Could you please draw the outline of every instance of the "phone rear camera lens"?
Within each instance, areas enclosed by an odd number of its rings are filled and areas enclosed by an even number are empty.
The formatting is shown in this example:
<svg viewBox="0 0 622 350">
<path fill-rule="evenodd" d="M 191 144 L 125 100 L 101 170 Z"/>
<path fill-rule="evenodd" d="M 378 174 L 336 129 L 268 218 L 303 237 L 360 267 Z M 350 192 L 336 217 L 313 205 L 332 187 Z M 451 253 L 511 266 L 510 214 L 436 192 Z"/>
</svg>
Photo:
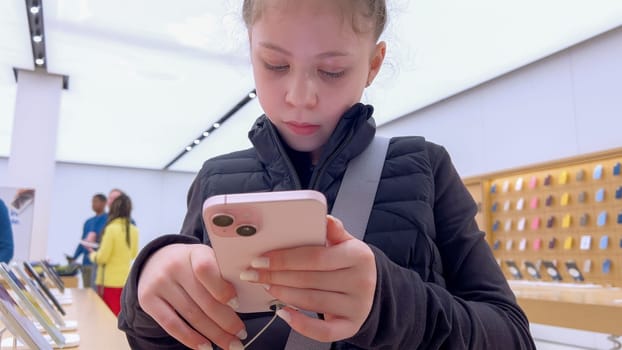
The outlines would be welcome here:
<svg viewBox="0 0 622 350">
<path fill-rule="evenodd" d="M 236 230 L 237 234 L 241 236 L 250 236 L 254 235 L 257 231 L 255 227 L 251 225 L 242 225 L 236 228 Z"/>
<path fill-rule="evenodd" d="M 215 215 L 212 219 L 213 224 L 219 227 L 227 227 L 231 225 L 232 225 L 234 220 L 232 216 L 225 214 L 217 214 L 219 215 Z"/>
</svg>

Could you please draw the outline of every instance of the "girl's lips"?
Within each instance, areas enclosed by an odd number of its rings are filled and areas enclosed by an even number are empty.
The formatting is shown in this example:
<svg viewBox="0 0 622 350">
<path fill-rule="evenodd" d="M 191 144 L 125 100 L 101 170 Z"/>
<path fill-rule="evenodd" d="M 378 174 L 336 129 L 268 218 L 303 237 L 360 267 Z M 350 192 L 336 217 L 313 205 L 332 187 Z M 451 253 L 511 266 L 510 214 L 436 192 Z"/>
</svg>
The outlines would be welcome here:
<svg viewBox="0 0 622 350">
<path fill-rule="evenodd" d="M 285 124 L 289 130 L 293 132 L 294 134 L 306 136 L 306 135 L 310 135 L 316 132 L 320 127 L 319 125 L 290 122 L 286 122 Z"/>
</svg>

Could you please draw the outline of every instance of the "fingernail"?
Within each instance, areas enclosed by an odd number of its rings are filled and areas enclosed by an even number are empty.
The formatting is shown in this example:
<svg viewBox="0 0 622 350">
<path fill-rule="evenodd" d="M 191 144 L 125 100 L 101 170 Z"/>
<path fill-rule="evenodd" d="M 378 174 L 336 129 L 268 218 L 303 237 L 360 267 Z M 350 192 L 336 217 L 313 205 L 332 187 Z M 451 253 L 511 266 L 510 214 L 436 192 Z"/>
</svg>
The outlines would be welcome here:
<svg viewBox="0 0 622 350">
<path fill-rule="evenodd" d="M 239 302 L 237 298 L 238 297 L 235 297 L 233 298 L 227 302 L 227 306 L 228 304 L 232 309 L 237 310 L 239 307 Z"/>
<path fill-rule="evenodd" d="M 198 349 L 201 350 L 213 350 L 213 348 L 212 344 L 208 343 L 206 344 L 199 345 Z"/>
<path fill-rule="evenodd" d="M 262 284 L 262 287 L 267 291 L 269 291 L 271 287 L 270 285 L 266 284 Z"/>
<path fill-rule="evenodd" d="M 280 309 L 276 311 L 276 313 L 277 315 L 286 322 L 289 323 L 291 320 L 291 315 L 287 311 L 283 309 Z"/>
<path fill-rule="evenodd" d="M 238 340 L 235 340 L 230 343 L 229 350 L 244 350 L 244 347 L 242 343 Z"/>
<path fill-rule="evenodd" d="M 258 272 L 254 271 L 247 270 L 240 273 L 240 279 L 244 281 L 258 281 L 259 277 L 259 276 Z"/>
<path fill-rule="evenodd" d="M 270 266 L 270 262 L 269 258 L 265 257 L 260 257 L 253 259 L 251 262 L 251 266 L 254 268 L 267 268 Z"/>
<path fill-rule="evenodd" d="M 243 329 L 235 335 L 241 340 L 245 340 L 247 337 L 248 336 L 246 331 L 247 330 Z"/>
</svg>

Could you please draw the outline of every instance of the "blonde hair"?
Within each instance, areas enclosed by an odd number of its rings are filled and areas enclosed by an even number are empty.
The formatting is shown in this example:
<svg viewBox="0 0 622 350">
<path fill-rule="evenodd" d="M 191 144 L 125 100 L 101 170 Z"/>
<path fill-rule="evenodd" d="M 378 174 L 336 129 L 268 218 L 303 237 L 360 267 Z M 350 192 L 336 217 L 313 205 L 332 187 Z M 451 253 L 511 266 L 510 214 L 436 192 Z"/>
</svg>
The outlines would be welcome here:
<svg viewBox="0 0 622 350">
<path fill-rule="evenodd" d="M 351 12 L 353 28 L 357 33 L 367 32 L 364 27 L 371 25 L 374 33 L 374 39 L 378 40 L 385 28 L 387 20 L 387 13 L 386 0 L 326 0 L 336 3 L 341 6 L 344 16 Z M 265 1 L 259 0 L 243 0 L 243 19 L 247 28 L 250 28 L 261 16 L 264 9 Z M 363 19 L 365 23 L 361 24 L 360 19 Z"/>
</svg>

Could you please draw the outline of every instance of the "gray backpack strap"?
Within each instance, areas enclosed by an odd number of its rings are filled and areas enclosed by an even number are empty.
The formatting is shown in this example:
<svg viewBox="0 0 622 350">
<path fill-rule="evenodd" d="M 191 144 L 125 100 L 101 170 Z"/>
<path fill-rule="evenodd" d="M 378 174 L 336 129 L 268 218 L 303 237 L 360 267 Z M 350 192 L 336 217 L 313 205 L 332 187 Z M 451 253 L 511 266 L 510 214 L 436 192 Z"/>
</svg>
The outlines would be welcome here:
<svg viewBox="0 0 622 350">
<path fill-rule="evenodd" d="M 342 221 L 347 231 L 352 235 L 361 240 L 363 239 L 379 183 L 390 140 L 390 138 L 376 136 L 368 147 L 358 156 L 350 161 L 347 168 L 334 204 L 331 214 Z"/>
<path fill-rule="evenodd" d="M 359 155 L 350 161 L 347 168 L 336 198 L 331 214 L 342 221 L 346 230 L 358 239 L 363 239 L 379 183 L 390 140 L 389 138 L 376 136 L 368 147 Z M 329 350 L 332 343 L 322 343 L 306 337 L 292 330 L 289 335 L 285 350 Z M 304 312 L 308 315 L 317 317 L 316 313 Z"/>
</svg>

